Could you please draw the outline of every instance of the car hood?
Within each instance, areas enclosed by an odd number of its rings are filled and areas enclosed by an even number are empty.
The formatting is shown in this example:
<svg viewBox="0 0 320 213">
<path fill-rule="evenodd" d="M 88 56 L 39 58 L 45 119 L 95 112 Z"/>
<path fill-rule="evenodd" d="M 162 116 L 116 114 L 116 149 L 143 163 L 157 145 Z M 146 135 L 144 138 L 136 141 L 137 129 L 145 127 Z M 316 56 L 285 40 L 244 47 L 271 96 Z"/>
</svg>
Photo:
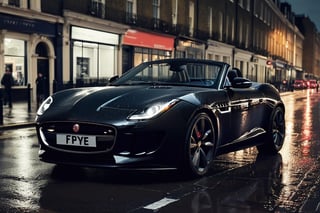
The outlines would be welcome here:
<svg viewBox="0 0 320 213">
<path fill-rule="evenodd" d="M 107 119 L 123 119 L 134 112 L 142 110 L 147 106 L 153 103 L 162 102 L 167 102 L 173 99 L 180 98 L 190 93 L 194 92 L 198 88 L 193 88 L 177 86 L 148 86 L 144 85 L 142 86 L 109 86 L 105 87 L 83 88 L 72 89 L 59 92 L 53 95 L 53 103 L 42 117 L 42 119 L 55 120 L 77 120 L 79 119 L 89 121 L 97 121 L 99 120 L 104 121 Z"/>
<path fill-rule="evenodd" d="M 147 104 L 152 103 L 159 101 L 170 101 L 171 99 L 183 96 L 191 92 L 190 88 L 185 87 L 163 86 L 117 86 L 119 87 L 107 86 L 109 87 L 97 88 L 85 88 L 68 91 L 68 92 L 59 94 L 54 98 L 58 100 L 61 105 L 66 106 L 68 105 L 76 108 L 80 108 L 85 107 L 86 109 L 91 108 L 97 110 L 104 108 L 136 109 L 140 109 L 141 107 L 145 107 Z"/>
</svg>

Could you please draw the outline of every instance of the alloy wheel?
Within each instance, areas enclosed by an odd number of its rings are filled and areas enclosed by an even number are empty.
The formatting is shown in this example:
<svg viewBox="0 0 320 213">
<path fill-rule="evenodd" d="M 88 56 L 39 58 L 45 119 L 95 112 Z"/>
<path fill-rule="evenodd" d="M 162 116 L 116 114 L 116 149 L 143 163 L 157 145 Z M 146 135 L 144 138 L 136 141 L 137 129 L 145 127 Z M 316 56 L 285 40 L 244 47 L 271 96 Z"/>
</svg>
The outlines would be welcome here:
<svg viewBox="0 0 320 213">
<path fill-rule="evenodd" d="M 191 168 L 196 175 L 202 175 L 206 173 L 214 158 L 215 154 L 214 152 L 215 148 L 215 136 L 214 127 L 211 120 L 208 115 L 202 113 L 197 116 L 194 121 L 192 127 L 190 134 L 189 145 L 189 155 Z"/>
<path fill-rule="evenodd" d="M 275 112 L 273 119 L 272 128 L 272 132 L 273 142 L 276 149 L 276 150 L 280 150 L 283 144 L 285 135 L 285 121 L 284 114 L 282 110 L 283 109 L 278 108 Z"/>
</svg>

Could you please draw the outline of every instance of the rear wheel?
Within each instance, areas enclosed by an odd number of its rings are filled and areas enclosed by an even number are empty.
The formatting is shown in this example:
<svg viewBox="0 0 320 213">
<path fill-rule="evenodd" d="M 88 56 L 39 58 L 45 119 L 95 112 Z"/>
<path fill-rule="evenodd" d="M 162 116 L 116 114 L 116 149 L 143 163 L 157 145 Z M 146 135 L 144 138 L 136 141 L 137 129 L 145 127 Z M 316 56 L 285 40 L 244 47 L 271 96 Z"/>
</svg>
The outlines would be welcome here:
<svg viewBox="0 0 320 213">
<path fill-rule="evenodd" d="M 185 169 L 187 173 L 193 176 L 201 176 L 206 174 L 214 159 L 215 155 L 216 139 L 214 126 L 209 116 L 205 113 L 198 113 L 193 119 L 189 128 L 186 140 L 186 147 L 187 153 L 185 163 Z"/>
<path fill-rule="evenodd" d="M 272 154 L 279 152 L 283 145 L 285 136 L 285 121 L 284 110 L 280 107 L 276 107 L 273 112 L 271 118 L 268 131 L 263 145 L 261 145 L 257 146 L 259 152 L 263 153 Z"/>
</svg>

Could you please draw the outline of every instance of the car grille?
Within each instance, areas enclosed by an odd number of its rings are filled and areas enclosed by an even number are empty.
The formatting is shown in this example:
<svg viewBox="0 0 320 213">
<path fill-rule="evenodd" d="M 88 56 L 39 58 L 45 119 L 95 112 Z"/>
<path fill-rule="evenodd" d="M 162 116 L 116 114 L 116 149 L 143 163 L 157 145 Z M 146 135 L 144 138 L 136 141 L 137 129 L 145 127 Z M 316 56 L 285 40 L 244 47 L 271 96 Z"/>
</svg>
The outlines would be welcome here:
<svg viewBox="0 0 320 213">
<path fill-rule="evenodd" d="M 93 153 L 106 152 L 110 151 L 113 147 L 115 142 L 116 134 L 116 129 L 111 126 L 101 125 L 92 123 L 70 122 L 56 122 L 54 123 L 47 123 L 41 124 L 39 129 L 42 141 L 44 142 L 44 144 L 54 149 L 68 152 L 83 153 Z M 95 136 L 96 143 L 96 147 L 73 146 L 63 145 L 57 144 L 57 134 L 65 134 L 80 135 L 84 135 Z M 79 127 L 78 131 L 74 132 L 74 126 L 76 123 Z"/>
</svg>

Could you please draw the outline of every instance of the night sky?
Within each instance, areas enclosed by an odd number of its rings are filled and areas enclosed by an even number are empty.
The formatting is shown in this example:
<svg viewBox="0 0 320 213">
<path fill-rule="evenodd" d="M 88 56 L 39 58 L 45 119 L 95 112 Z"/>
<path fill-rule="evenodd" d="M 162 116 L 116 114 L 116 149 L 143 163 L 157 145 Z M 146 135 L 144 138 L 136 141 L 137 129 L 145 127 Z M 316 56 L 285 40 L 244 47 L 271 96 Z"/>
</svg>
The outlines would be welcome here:
<svg viewBox="0 0 320 213">
<path fill-rule="evenodd" d="M 312 22 L 316 25 L 318 32 L 320 31 L 320 0 L 282 0 L 282 2 L 287 2 L 290 4 L 291 4 L 293 12 L 298 15 L 305 15 L 309 17 Z"/>
</svg>

